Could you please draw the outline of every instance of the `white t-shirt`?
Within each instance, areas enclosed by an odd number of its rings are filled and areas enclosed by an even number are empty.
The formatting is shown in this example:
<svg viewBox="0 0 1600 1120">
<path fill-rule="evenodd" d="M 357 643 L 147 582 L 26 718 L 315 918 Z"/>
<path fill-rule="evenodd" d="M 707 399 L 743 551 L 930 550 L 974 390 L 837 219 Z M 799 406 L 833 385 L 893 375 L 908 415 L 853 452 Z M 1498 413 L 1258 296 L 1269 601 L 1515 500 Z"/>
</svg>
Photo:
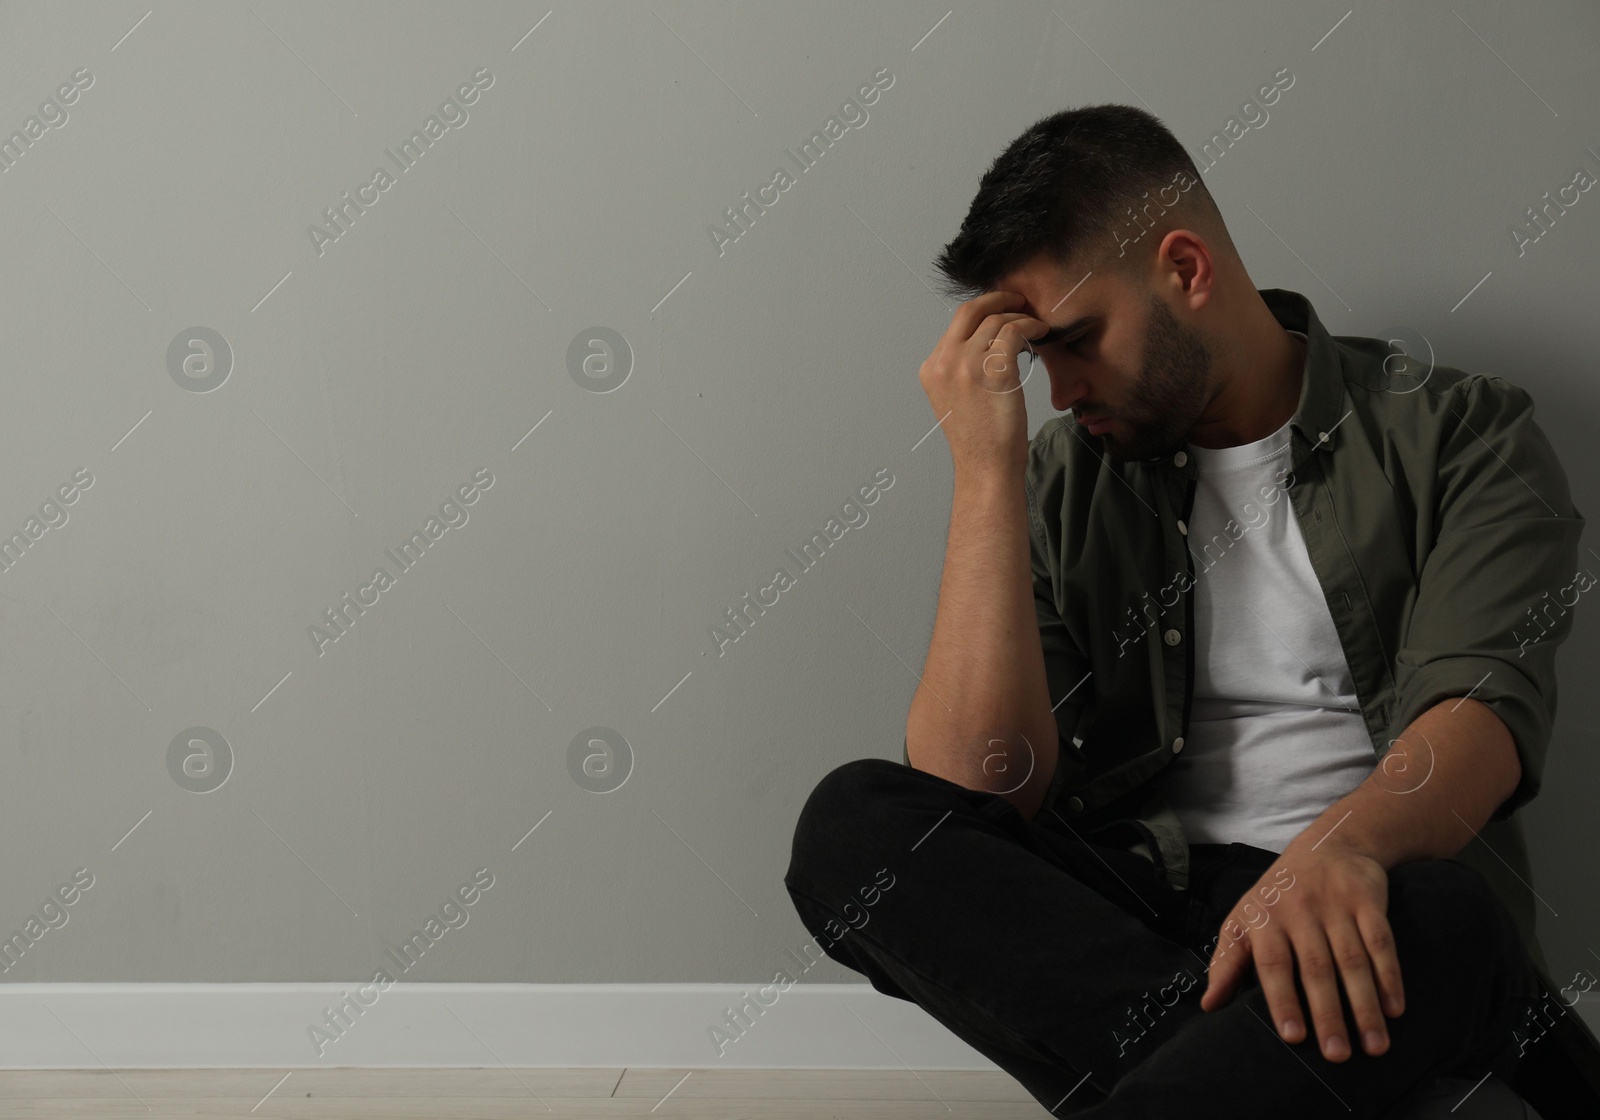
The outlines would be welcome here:
<svg viewBox="0 0 1600 1120">
<path fill-rule="evenodd" d="M 1195 674 L 1190 723 L 1180 755 L 1168 766 L 1163 789 L 1191 842 L 1241 842 L 1278 853 L 1330 805 L 1360 785 L 1377 765 L 1347 663 L 1285 486 L 1290 467 L 1290 428 L 1287 422 L 1273 434 L 1247 445 L 1213 449 L 1184 445 L 1200 472 L 1186 539 L 1194 564 Z"/>
</svg>

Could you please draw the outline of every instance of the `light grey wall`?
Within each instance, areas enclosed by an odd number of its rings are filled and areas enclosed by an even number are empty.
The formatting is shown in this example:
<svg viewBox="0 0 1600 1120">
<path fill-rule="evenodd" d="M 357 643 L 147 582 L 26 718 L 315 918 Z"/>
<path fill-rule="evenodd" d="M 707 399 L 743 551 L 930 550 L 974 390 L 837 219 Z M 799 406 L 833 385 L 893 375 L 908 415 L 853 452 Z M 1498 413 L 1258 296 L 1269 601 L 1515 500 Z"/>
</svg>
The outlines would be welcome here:
<svg viewBox="0 0 1600 1120">
<path fill-rule="evenodd" d="M 1195 151 L 1284 67 L 1295 82 L 1207 175 L 1257 284 L 1304 291 L 1333 333 L 1426 337 L 1443 361 L 1524 384 L 1569 470 L 1580 511 L 1595 519 L 1598 192 L 1588 193 L 1520 255 L 1511 228 L 1580 169 L 1600 175 L 1600 11 L 1570 0 L 1515 13 L 1483 0 L 1391 6 L 1155 3 L 1007 4 L 328 4 L 12 4 L 0 9 L 0 136 L 21 128 L 77 72 L 91 85 L 0 179 L 1 531 L 22 531 L 60 487 L 93 478 L 0 580 L 0 703 L 6 770 L 0 785 L 0 932 L 20 928 L 79 867 L 94 880 L 5 980 L 260 981 L 364 978 L 482 867 L 494 883 L 407 978 L 423 981 L 682 982 L 767 980 L 807 938 L 781 885 L 795 815 L 818 777 L 856 756 L 894 757 L 931 630 L 951 495 L 949 453 L 916 374 L 953 308 L 931 291 L 931 257 L 956 232 L 983 169 L 1020 129 L 1057 108 L 1106 100 L 1148 105 Z M 1595 791 L 1597 633 L 1586 601 L 1563 659 L 1560 713 L 1543 796 L 1526 812 L 1553 969 L 1600 968 L 1600 900 L 1588 819 Z M 711 630 L 831 517 L 862 518 L 739 639 L 720 649 Z M 837 114 L 857 125 L 722 252 L 708 231 Z M 414 168 L 401 174 L 387 156 L 477 72 L 487 88 Z M 568 766 L 595 726 L 625 739 L 633 759 L 620 789 L 590 792 Z M 342 638 L 319 650 L 308 629 L 382 565 L 398 575 Z M 384 166 L 399 180 L 320 253 L 307 230 Z M 626 339 L 628 377 L 611 391 L 572 365 L 598 327 Z M 198 726 L 227 743 L 210 793 L 181 766 Z M 400 573 L 384 549 L 464 507 L 413 570 Z M 228 377 L 202 393 L 205 368 L 197 327 L 226 340 Z M 481 468 L 494 479 L 471 505 L 440 508 Z M 1033 428 L 1053 415 L 1042 376 L 1025 388 Z M 876 78 L 885 87 L 861 117 L 847 102 Z M 892 482 L 869 507 L 844 506 L 875 479 Z M 828 961 L 806 980 L 860 979 Z"/>
</svg>

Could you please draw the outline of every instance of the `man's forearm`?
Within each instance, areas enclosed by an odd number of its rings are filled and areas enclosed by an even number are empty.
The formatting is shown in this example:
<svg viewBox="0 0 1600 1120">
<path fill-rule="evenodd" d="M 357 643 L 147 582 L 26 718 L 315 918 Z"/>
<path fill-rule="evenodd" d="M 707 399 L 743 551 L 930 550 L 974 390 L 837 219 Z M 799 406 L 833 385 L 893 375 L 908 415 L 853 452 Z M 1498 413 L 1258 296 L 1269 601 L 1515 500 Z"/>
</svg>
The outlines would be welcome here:
<svg viewBox="0 0 1600 1120">
<path fill-rule="evenodd" d="M 1037 813 L 1057 761 L 1057 731 L 1051 707 L 1033 599 L 1026 500 L 1022 473 L 996 470 L 981 474 L 957 474 L 946 555 L 935 622 L 925 666 L 908 715 L 905 743 L 913 765 L 969 788 L 1005 795 L 1029 820 Z"/>
<path fill-rule="evenodd" d="M 1331 806 L 1292 843 L 1301 844 L 1341 843 L 1366 853 L 1387 870 L 1413 860 L 1453 856 L 1464 847 L 1515 790 L 1522 773 L 1511 732 L 1487 705 L 1469 698 L 1451 697 L 1428 709 L 1413 722 L 1361 786 Z"/>
</svg>

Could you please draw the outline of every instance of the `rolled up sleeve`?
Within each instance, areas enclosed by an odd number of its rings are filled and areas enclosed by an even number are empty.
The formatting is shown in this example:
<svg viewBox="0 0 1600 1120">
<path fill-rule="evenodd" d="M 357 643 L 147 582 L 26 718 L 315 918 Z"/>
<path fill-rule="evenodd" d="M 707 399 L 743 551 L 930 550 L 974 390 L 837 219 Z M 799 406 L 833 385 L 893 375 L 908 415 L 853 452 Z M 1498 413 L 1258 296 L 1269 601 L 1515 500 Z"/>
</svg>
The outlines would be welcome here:
<svg viewBox="0 0 1600 1120">
<path fill-rule="evenodd" d="M 1578 546 L 1585 521 L 1571 500 L 1567 478 L 1550 442 L 1534 420 L 1534 404 L 1526 391 L 1498 377 L 1479 375 L 1454 385 L 1439 449 L 1435 509 L 1418 513 L 1433 518 L 1434 540 L 1422 566 L 1417 595 L 1396 660 L 1397 702 L 1389 732 L 1397 736 L 1423 712 L 1447 697 L 1468 695 L 1490 707 L 1510 730 L 1522 766 L 1518 787 L 1490 819 L 1503 820 L 1539 793 L 1557 703 L 1556 649 L 1571 631 L 1578 581 Z"/>
</svg>

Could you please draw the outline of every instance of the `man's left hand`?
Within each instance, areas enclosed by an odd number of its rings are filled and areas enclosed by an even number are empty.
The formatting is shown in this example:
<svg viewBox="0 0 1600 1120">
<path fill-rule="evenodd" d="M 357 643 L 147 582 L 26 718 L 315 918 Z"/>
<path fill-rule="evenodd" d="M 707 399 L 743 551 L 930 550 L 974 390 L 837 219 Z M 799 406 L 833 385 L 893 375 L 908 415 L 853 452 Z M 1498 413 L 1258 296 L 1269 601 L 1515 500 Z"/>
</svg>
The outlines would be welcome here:
<svg viewBox="0 0 1600 1120">
<path fill-rule="evenodd" d="M 1389 1040 L 1384 1012 L 1395 1018 L 1405 1009 L 1400 969 L 1387 914 L 1387 872 L 1371 855 L 1330 835 L 1314 843 L 1296 838 L 1224 920 L 1208 969 L 1210 979 L 1200 1007 L 1209 1012 L 1227 1003 L 1252 962 L 1280 1037 L 1292 1045 L 1306 1038 L 1301 1006 L 1294 982 L 1296 964 L 1325 1058 L 1340 1063 L 1351 1056 L 1336 977 L 1341 980 L 1367 1054 L 1376 1056 L 1388 1050 Z"/>
</svg>

